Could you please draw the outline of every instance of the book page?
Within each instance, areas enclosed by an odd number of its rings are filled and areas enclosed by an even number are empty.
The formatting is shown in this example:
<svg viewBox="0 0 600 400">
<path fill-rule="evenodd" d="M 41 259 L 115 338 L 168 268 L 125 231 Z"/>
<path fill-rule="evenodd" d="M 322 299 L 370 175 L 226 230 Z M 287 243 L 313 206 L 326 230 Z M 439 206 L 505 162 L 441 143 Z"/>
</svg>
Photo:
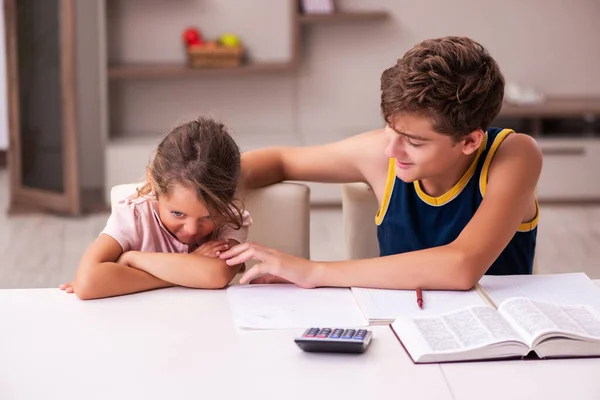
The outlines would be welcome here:
<svg viewBox="0 0 600 400">
<path fill-rule="evenodd" d="M 583 305 L 559 305 L 522 298 L 514 298 L 502 303 L 498 311 L 521 332 L 531 346 L 535 339 L 546 333 L 559 332 L 585 338 L 595 338 L 600 340 L 600 318 L 593 308 Z"/>
<path fill-rule="evenodd" d="M 392 321 L 397 317 L 401 316 L 406 317 L 414 316 L 435 315 L 457 310 L 470 306 L 487 304 L 476 291 L 472 290 L 468 291 L 436 291 L 422 290 L 423 302 L 423 308 L 419 309 L 416 299 L 416 292 L 413 290 L 394 290 L 359 288 L 352 288 L 352 292 L 366 317 L 370 320 L 388 320 Z"/>
<path fill-rule="evenodd" d="M 269 285 L 233 285 L 226 290 L 234 322 L 237 327 L 244 329 L 285 329 L 319 327 L 350 327 L 367 326 L 368 322 L 362 314 L 349 289 L 345 288 L 331 288 L 303 289 L 295 285 L 287 284 L 273 284 Z"/>
<path fill-rule="evenodd" d="M 436 352 L 461 351 L 476 348 L 507 341 L 515 341 L 522 342 L 523 340 L 515 330 L 502 317 L 497 310 L 490 306 L 477 306 L 466 308 L 441 315 L 406 318 L 399 318 L 391 325 L 406 346 L 419 346 L 419 342 L 428 349 L 421 349 L 421 353 Z"/>
<path fill-rule="evenodd" d="M 529 298 L 534 300 L 556 304 L 568 305 L 577 304 L 587 304 L 600 312 L 600 289 L 585 273 L 571 273 L 569 274 L 533 275 L 483 276 L 479 283 L 481 288 L 498 307 L 505 300 L 515 297 Z"/>
</svg>

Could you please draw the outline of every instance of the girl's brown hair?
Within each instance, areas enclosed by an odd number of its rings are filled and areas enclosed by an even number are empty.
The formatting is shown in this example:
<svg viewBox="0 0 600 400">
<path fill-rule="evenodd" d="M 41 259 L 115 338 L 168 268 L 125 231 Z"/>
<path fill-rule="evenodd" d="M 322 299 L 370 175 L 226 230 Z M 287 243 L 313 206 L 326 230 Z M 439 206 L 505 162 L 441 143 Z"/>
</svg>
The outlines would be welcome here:
<svg viewBox="0 0 600 400">
<path fill-rule="evenodd" d="M 236 191 L 241 168 L 240 151 L 224 124 L 209 118 L 201 117 L 196 120 L 181 125 L 172 130 L 160 143 L 148 166 L 146 185 L 138 190 L 138 195 L 153 195 L 157 197 L 167 194 L 174 185 L 178 184 L 195 189 L 198 199 L 205 204 L 211 216 L 217 224 L 229 224 L 238 229 L 242 226 L 242 210 L 236 199 Z"/>
</svg>

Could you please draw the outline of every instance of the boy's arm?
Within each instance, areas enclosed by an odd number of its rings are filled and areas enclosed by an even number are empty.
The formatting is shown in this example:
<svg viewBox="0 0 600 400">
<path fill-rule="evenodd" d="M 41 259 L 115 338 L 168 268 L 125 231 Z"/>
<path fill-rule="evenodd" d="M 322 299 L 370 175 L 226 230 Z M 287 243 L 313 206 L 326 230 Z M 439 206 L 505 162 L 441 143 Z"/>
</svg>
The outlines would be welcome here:
<svg viewBox="0 0 600 400">
<path fill-rule="evenodd" d="M 194 288 L 215 289 L 225 288 L 240 269 L 242 264 L 232 267 L 228 266 L 225 261 L 218 258 L 218 252 L 213 256 L 204 255 L 198 251 L 188 254 L 166 253 L 158 253 L 131 251 L 123 254 L 121 261 L 131 267 L 148 273 L 162 280 L 176 285 Z M 222 251 L 228 248 L 227 240 L 208 242 L 206 245 L 217 251 Z M 239 243 L 236 241 L 231 241 L 232 246 Z"/>
<path fill-rule="evenodd" d="M 249 188 L 260 187 L 287 180 L 332 183 L 357 182 L 369 182 L 372 170 L 387 171 L 387 160 L 383 153 L 388 139 L 382 129 L 357 135 L 337 142 L 318 146 L 302 147 L 271 147 L 247 152 L 242 155 L 242 186 Z"/>
<path fill-rule="evenodd" d="M 526 135 L 509 135 L 499 148 L 491 164 L 485 197 L 474 216 L 455 241 L 447 245 L 423 250 L 367 260 L 355 260 L 325 263 L 317 263 L 287 255 L 252 243 L 244 243 L 220 255 L 233 265 L 254 258 L 263 262 L 250 269 L 239 282 L 245 283 L 257 276 L 272 274 L 291 281 L 304 287 L 327 286 L 388 288 L 395 289 L 432 289 L 467 290 L 474 286 L 511 240 L 533 204 L 535 188 L 541 172 L 542 155 L 534 140 Z"/>
<path fill-rule="evenodd" d="M 154 289 L 174 286 L 173 284 L 162 280 L 143 271 L 115 262 L 122 255 L 122 249 L 119 243 L 109 235 L 101 234 L 89 247 L 84 254 L 78 268 L 73 286 L 74 293 L 81 299 L 85 300 L 109 297 L 139 292 Z"/>
</svg>

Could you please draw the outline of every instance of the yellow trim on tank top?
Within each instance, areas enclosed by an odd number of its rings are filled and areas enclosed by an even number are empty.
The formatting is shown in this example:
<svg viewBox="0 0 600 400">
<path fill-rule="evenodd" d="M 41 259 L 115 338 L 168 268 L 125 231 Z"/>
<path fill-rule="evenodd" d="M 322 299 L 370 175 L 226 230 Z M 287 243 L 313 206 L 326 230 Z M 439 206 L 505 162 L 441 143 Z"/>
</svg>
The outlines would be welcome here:
<svg viewBox="0 0 600 400">
<path fill-rule="evenodd" d="M 489 150 L 485 160 L 483 166 L 480 176 L 479 184 L 481 196 L 484 197 L 486 189 L 488 177 L 489 168 L 492 160 L 496 152 L 501 144 L 504 140 L 510 133 L 514 133 L 514 131 L 510 129 L 503 129 L 496 137 Z"/>
<path fill-rule="evenodd" d="M 503 141 L 510 134 L 515 132 L 510 129 L 503 129 L 496 137 L 487 155 L 481 172 L 479 185 L 481 196 L 484 197 L 486 192 L 489 170 L 493 157 Z M 536 198 L 535 205 L 536 203 L 536 213 L 534 219 L 528 222 L 521 223 L 518 228 L 518 232 L 529 232 L 537 227 L 539 219 L 539 205 Z"/>
<path fill-rule="evenodd" d="M 539 218 L 540 213 L 539 206 L 537 199 L 535 201 L 536 209 L 536 213 L 534 219 L 528 222 L 521 223 L 517 231 L 520 232 L 528 232 L 536 228 L 538 224 Z"/>
<path fill-rule="evenodd" d="M 381 224 L 387 211 L 394 185 L 396 176 L 395 167 L 395 159 L 391 158 L 389 161 L 387 178 L 385 187 L 384 194 L 381 206 L 377 212 L 375 218 L 375 222 L 378 226 Z"/>
<path fill-rule="evenodd" d="M 469 167 L 458 182 L 447 192 L 437 197 L 430 196 L 423 191 L 418 180 L 413 182 L 417 194 L 421 200 L 430 205 L 435 206 L 441 206 L 448 203 L 461 193 L 474 174 L 477 168 L 478 161 L 483 151 L 486 149 L 487 145 L 488 136 L 486 132 L 475 157 Z"/>
</svg>

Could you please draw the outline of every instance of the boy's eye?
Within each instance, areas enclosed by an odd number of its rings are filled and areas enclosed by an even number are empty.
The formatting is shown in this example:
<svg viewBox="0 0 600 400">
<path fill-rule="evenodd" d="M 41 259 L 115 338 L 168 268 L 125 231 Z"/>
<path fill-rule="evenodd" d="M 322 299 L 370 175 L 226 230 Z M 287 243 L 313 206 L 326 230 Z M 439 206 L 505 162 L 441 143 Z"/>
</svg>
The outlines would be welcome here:
<svg viewBox="0 0 600 400">
<path fill-rule="evenodd" d="M 412 139 L 407 138 L 407 143 L 411 146 L 415 147 L 419 147 L 422 146 L 422 143 L 416 143 L 411 140 Z"/>
<path fill-rule="evenodd" d="M 171 214 L 176 217 L 181 218 L 179 217 L 183 217 L 184 214 L 180 212 L 176 211 L 172 211 Z"/>
</svg>

